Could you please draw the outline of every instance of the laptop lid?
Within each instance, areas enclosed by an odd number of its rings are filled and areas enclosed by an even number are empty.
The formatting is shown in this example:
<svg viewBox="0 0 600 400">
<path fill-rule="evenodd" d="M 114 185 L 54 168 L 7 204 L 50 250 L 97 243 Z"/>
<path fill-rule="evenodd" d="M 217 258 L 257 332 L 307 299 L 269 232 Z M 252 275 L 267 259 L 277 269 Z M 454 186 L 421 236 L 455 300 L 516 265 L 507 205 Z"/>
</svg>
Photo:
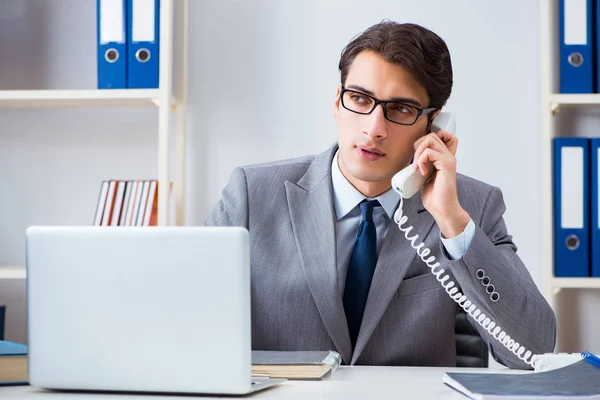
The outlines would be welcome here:
<svg viewBox="0 0 600 400">
<path fill-rule="evenodd" d="M 26 231 L 29 368 L 30 385 L 37 387 L 55 389 L 241 394 L 251 392 L 251 349 L 249 239 L 247 230 L 239 227 L 31 227 Z"/>
</svg>

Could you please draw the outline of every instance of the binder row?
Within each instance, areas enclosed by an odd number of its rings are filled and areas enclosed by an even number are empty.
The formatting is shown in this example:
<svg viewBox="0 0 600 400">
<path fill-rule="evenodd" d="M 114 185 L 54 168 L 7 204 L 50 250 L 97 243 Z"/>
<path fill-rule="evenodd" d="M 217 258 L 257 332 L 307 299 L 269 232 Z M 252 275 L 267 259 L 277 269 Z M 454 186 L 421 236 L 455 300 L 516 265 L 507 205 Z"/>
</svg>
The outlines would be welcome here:
<svg viewBox="0 0 600 400">
<path fill-rule="evenodd" d="M 158 88 L 159 76 L 159 30 L 160 0 L 97 0 L 97 83 L 98 89 L 153 88 Z"/>
<path fill-rule="evenodd" d="M 158 199 L 157 180 L 152 180 L 148 181 L 136 180 L 127 181 L 119 180 L 106 180 L 102 182 L 93 224 L 95 226 L 153 226 L 157 224 L 157 205 Z"/>
<path fill-rule="evenodd" d="M 600 148 L 600 138 L 580 138 L 553 138 L 554 198 L 554 270 L 556 277 L 600 277 L 600 192 L 600 174 L 599 170 Z"/>
<path fill-rule="evenodd" d="M 599 93 L 600 67 L 598 60 L 600 49 L 600 0 L 559 0 L 559 45 L 560 93 Z"/>
</svg>

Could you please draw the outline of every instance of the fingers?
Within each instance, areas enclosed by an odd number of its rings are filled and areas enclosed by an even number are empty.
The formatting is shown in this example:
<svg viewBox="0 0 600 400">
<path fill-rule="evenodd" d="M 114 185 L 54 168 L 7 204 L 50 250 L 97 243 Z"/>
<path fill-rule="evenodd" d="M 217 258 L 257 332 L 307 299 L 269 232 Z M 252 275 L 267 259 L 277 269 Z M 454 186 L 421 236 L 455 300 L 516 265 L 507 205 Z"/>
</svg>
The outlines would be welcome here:
<svg viewBox="0 0 600 400">
<path fill-rule="evenodd" d="M 436 133 L 436 135 L 445 146 L 452 155 L 456 155 L 456 153 L 458 145 L 458 138 L 454 135 L 447 131 L 441 130 L 440 131 Z"/>
<path fill-rule="evenodd" d="M 416 168 L 420 170 L 421 174 L 424 176 L 428 174 L 430 168 L 433 168 L 433 160 L 438 160 L 442 158 L 441 153 L 430 148 L 426 148 L 417 158 L 415 155 L 415 159 L 414 163 Z M 432 164 L 427 165 L 430 161 Z"/>
<path fill-rule="evenodd" d="M 432 148 L 425 148 L 419 156 L 420 157 L 415 157 L 415 163 L 414 161 L 415 168 L 419 169 L 422 175 L 426 175 L 430 172 L 428 168 L 433 168 L 437 170 L 455 170 L 456 166 L 456 159 L 450 154 L 446 153 L 442 153 Z"/>
<path fill-rule="evenodd" d="M 420 168 L 416 162 L 421 156 L 426 149 L 431 149 L 441 154 L 446 154 L 455 165 L 454 157 L 457 148 L 458 140 L 455 136 L 446 131 L 441 130 L 436 133 L 431 133 L 421 138 L 415 142 L 414 165 L 415 168 Z"/>
<path fill-rule="evenodd" d="M 450 133 L 441 129 L 439 132 L 433 133 L 433 132 L 418 139 L 414 144 L 415 152 L 422 144 L 427 141 L 432 144 L 436 143 L 444 147 L 426 146 L 434 148 L 439 151 L 443 151 L 446 149 L 453 155 L 455 156 L 458 145 L 458 138 Z"/>
<path fill-rule="evenodd" d="M 418 160 L 426 149 L 431 149 L 443 154 L 447 154 L 453 157 L 442 141 L 437 135 L 433 134 L 429 134 L 422 138 L 418 144 L 415 151 L 414 156 L 414 160 Z"/>
</svg>

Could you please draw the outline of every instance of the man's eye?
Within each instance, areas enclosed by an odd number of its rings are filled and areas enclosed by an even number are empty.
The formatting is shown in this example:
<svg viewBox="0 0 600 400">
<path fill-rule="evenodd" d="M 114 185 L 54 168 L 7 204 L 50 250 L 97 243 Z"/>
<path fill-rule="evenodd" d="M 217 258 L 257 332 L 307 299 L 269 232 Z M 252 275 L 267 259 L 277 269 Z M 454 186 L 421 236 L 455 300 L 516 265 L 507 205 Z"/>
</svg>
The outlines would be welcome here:
<svg viewBox="0 0 600 400">
<path fill-rule="evenodd" d="M 352 100 L 358 103 L 361 103 L 366 102 L 366 99 L 362 96 L 355 94 L 354 93 L 351 97 Z"/>
<path fill-rule="evenodd" d="M 397 104 L 392 107 L 392 109 L 393 111 L 405 114 L 412 114 L 415 112 L 414 109 L 398 104 Z"/>
</svg>

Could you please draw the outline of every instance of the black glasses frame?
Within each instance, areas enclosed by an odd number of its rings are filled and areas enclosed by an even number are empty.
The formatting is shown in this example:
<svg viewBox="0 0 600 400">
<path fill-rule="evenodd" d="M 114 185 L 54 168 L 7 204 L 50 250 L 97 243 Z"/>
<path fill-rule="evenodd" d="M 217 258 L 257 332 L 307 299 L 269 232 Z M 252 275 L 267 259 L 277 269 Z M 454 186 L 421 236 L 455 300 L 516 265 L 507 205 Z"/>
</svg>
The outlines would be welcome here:
<svg viewBox="0 0 600 400">
<path fill-rule="evenodd" d="M 420 108 L 412 104 L 395 101 L 383 101 L 376 98 L 370 95 L 360 91 L 347 89 L 342 86 L 340 94 L 340 98 L 342 106 L 349 111 L 362 115 L 370 115 L 380 103 L 382 106 L 384 117 L 389 121 L 396 124 L 403 125 L 407 126 L 414 125 L 420 116 L 430 114 L 438 109 L 434 107 L 430 108 Z M 399 104 L 410 107 L 417 110 L 417 115 L 412 123 L 403 123 L 392 120 L 388 118 L 387 111 L 387 104 Z M 359 112 L 347 107 L 344 103 L 344 94 L 346 92 L 359 94 L 368 97 L 374 101 L 373 106 L 369 112 Z"/>
</svg>

